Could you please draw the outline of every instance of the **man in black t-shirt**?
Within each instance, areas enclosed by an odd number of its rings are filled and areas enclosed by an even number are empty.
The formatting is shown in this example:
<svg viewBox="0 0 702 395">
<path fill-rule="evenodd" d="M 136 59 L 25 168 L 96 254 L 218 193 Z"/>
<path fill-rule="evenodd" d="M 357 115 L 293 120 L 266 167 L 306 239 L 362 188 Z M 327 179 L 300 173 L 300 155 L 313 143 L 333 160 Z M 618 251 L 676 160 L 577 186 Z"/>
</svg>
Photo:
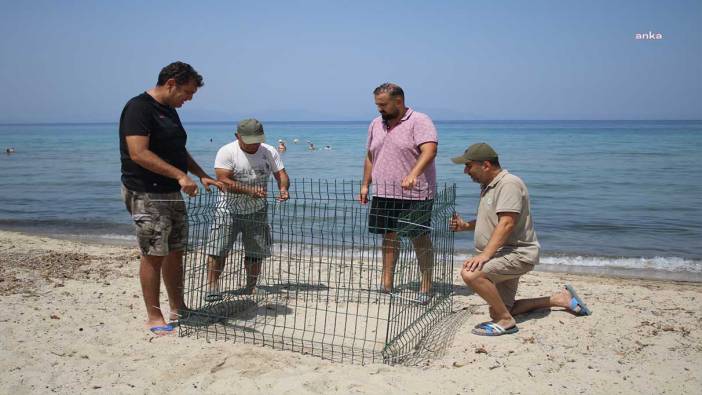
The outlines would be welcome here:
<svg viewBox="0 0 702 395">
<path fill-rule="evenodd" d="M 185 206 L 181 191 L 193 197 L 197 192 L 197 184 L 187 175 L 188 171 L 199 177 L 205 189 L 212 185 L 222 189 L 222 184 L 209 177 L 193 159 L 186 148 L 187 135 L 175 110 L 191 99 L 203 82 L 201 77 L 190 65 L 180 62 L 175 62 L 161 69 L 156 87 L 131 99 L 126 105 L 121 115 L 119 128 L 122 182 L 122 193 L 126 206 L 134 221 L 141 254 L 140 279 L 147 312 L 147 325 L 153 333 L 160 335 L 172 333 L 179 313 L 184 310 L 182 258 L 187 239 L 187 226 Z M 169 325 L 160 309 L 159 296 L 161 271 L 163 275 L 170 306 Z"/>
</svg>

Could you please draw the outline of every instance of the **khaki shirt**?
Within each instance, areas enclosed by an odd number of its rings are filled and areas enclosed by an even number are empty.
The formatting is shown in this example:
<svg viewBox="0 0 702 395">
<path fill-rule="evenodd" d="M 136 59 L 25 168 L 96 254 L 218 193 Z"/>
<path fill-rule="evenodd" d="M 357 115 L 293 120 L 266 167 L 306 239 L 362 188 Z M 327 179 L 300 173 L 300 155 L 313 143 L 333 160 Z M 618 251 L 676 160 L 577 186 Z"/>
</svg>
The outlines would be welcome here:
<svg viewBox="0 0 702 395">
<path fill-rule="evenodd" d="M 481 190 L 481 196 L 478 209 L 474 239 L 475 248 L 480 253 L 485 249 L 498 223 L 498 213 L 507 212 L 518 213 L 515 225 L 512 232 L 503 246 L 498 250 L 497 255 L 516 254 L 519 260 L 526 263 L 538 264 L 540 248 L 534 229 L 530 211 L 530 205 L 527 187 L 519 177 L 511 174 L 506 170 L 502 170 L 491 182 Z"/>
</svg>

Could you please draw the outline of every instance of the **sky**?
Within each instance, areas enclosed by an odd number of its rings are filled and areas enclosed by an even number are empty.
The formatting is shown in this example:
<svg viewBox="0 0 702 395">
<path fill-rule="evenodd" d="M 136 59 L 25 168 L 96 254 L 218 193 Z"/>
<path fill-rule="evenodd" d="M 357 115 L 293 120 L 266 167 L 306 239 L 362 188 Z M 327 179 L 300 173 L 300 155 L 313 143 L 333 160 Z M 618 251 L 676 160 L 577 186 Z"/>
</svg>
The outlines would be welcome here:
<svg viewBox="0 0 702 395">
<path fill-rule="evenodd" d="M 337 121 L 368 120 L 377 115 L 371 91 L 382 82 L 395 82 L 404 88 L 407 105 L 438 120 L 481 120 L 702 119 L 702 1 L 576 1 L 561 0 L 537 1 L 180 1 L 0 1 L 0 107 L 0 123 L 91 122 L 116 122 L 126 101 L 153 86 L 161 68 L 175 59 L 189 63 L 204 76 L 205 86 L 179 111 L 184 121 L 230 121 L 253 116 L 265 121 Z M 661 33 L 661 40 L 636 40 L 636 33 Z"/>
</svg>

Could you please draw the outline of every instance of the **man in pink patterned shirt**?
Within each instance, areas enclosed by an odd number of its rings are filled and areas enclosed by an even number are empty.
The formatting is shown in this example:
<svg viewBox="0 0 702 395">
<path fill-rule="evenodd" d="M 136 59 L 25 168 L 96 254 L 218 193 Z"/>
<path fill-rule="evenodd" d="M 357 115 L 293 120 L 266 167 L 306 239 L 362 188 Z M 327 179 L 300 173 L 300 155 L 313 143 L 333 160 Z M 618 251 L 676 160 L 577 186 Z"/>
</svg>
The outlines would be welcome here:
<svg viewBox="0 0 702 395">
<path fill-rule="evenodd" d="M 399 243 L 398 236 L 408 236 L 412 241 L 421 271 L 421 280 L 417 300 L 423 304 L 429 303 L 431 296 L 433 260 L 433 249 L 430 235 L 431 225 L 431 212 L 436 185 L 436 172 L 434 160 L 437 152 L 438 138 L 436 128 L 428 116 L 405 106 L 403 89 L 394 83 L 384 83 L 374 90 L 375 103 L 381 116 L 374 119 L 369 126 L 366 158 L 364 165 L 364 174 L 359 197 L 361 204 L 367 204 L 370 184 L 375 185 L 369 217 L 369 232 L 383 235 L 382 253 L 383 257 L 382 292 L 393 292 L 394 268 L 397 259 Z"/>
</svg>

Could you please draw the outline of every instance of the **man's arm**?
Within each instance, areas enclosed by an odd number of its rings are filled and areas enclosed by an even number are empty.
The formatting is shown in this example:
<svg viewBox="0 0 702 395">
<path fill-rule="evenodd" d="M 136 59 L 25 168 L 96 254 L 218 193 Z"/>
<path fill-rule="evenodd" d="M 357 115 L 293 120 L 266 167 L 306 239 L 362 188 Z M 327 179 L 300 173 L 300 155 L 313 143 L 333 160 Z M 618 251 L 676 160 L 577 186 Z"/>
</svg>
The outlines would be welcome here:
<svg viewBox="0 0 702 395">
<path fill-rule="evenodd" d="M 437 142 L 427 142 L 419 145 L 420 155 L 415 165 L 408 175 L 403 179 L 401 185 L 403 189 L 412 189 L 416 183 L 416 179 L 423 173 L 428 165 L 435 159 L 437 152 Z"/>
<path fill-rule="evenodd" d="M 470 270 L 470 271 L 481 270 L 484 264 L 492 258 L 498 250 L 500 248 L 504 245 L 514 228 L 518 214 L 514 212 L 502 212 L 497 214 L 499 219 L 496 227 L 492 234 L 488 243 L 482 253 L 465 261 L 464 268 Z"/>
<path fill-rule="evenodd" d="M 364 161 L 364 167 L 363 178 L 360 191 L 359 198 L 359 202 L 362 204 L 368 204 L 368 198 L 369 186 L 372 181 L 372 155 L 369 150 Z"/>
<path fill-rule="evenodd" d="M 288 200 L 289 196 L 288 191 L 290 183 L 289 182 L 289 178 L 285 169 L 281 169 L 280 171 L 274 173 L 274 177 L 278 185 L 279 190 L 280 194 L 277 201 L 283 201 Z"/>
<path fill-rule="evenodd" d="M 130 158 L 141 167 L 160 175 L 171 178 L 176 179 L 181 187 L 181 190 L 191 196 L 195 195 L 197 191 L 197 186 L 188 175 L 175 167 L 171 165 L 149 150 L 149 136 L 135 135 L 126 136 L 126 141 Z"/>
<path fill-rule="evenodd" d="M 465 221 L 460 217 L 458 213 L 454 212 L 451 219 L 449 223 L 449 230 L 454 232 L 469 231 L 475 229 L 476 220 L 469 221 Z"/>
<path fill-rule="evenodd" d="M 263 188 L 252 185 L 246 185 L 243 183 L 232 180 L 233 171 L 228 169 L 220 168 L 215 168 L 215 173 L 218 181 L 223 185 L 223 189 L 229 192 L 235 193 L 246 194 L 255 197 L 263 198 L 267 195 L 263 189 Z"/>
</svg>

